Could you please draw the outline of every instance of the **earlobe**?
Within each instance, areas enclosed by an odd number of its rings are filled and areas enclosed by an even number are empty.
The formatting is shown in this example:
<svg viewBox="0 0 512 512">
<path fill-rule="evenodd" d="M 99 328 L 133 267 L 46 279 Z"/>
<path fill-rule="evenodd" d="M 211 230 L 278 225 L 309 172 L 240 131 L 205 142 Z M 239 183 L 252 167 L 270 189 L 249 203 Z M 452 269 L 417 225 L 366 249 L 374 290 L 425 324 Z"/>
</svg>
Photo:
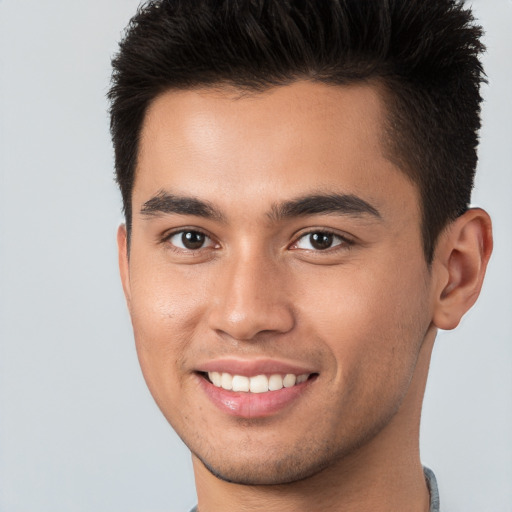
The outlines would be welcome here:
<svg viewBox="0 0 512 512">
<path fill-rule="evenodd" d="M 121 224 L 118 228 L 117 233 L 118 255 L 118 260 L 120 275 L 124 292 L 128 307 L 130 309 L 130 288 L 129 269 L 128 246 L 127 232 L 125 224 Z"/>
<path fill-rule="evenodd" d="M 489 215 L 483 209 L 475 208 L 467 211 L 450 225 L 440 237 L 436 251 L 435 263 L 440 278 L 436 292 L 433 322 L 438 328 L 448 330 L 455 328 L 459 323 L 463 315 L 472 307 L 479 295 L 486 269 L 492 250 L 492 227 Z"/>
</svg>

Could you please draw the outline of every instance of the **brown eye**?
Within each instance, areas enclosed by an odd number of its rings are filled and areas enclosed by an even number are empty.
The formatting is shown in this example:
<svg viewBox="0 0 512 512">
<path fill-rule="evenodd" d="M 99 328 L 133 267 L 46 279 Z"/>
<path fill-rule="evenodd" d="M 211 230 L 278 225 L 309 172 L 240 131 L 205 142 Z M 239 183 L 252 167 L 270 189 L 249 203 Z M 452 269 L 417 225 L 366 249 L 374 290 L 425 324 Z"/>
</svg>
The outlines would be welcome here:
<svg viewBox="0 0 512 512">
<path fill-rule="evenodd" d="M 331 247 L 333 242 L 333 235 L 329 233 L 313 233 L 309 235 L 310 241 L 311 246 L 316 249 L 319 250 L 327 249 Z"/>
<path fill-rule="evenodd" d="M 197 232 L 189 231 L 191 232 L 183 232 L 181 236 L 181 240 L 184 247 L 188 249 L 198 249 L 202 247 L 204 243 L 205 239 L 205 235 L 201 233 Z"/>
<path fill-rule="evenodd" d="M 300 249 L 314 251 L 321 251 L 333 248 L 333 247 L 345 245 L 350 245 L 350 242 L 346 240 L 342 237 L 333 233 L 325 231 L 317 231 L 313 232 L 307 233 L 300 237 L 295 244 L 295 249 Z"/>
<path fill-rule="evenodd" d="M 209 246 L 213 244 L 212 240 L 202 232 L 190 230 L 185 230 L 183 231 L 177 232 L 170 236 L 168 240 L 171 244 L 180 249 L 191 250 L 197 250 Z"/>
</svg>

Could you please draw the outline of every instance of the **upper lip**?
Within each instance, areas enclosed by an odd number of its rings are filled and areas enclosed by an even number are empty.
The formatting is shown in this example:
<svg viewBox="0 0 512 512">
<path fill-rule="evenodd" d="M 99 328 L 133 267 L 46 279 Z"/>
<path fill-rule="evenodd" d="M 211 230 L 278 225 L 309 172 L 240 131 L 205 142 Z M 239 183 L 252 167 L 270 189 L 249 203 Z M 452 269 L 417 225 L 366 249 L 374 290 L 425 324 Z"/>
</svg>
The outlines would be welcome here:
<svg viewBox="0 0 512 512">
<path fill-rule="evenodd" d="M 274 359 L 250 359 L 252 360 L 233 358 L 223 358 L 209 361 L 199 365 L 196 371 L 206 373 L 210 372 L 229 373 L 233 375 L 240 375 L 249 377 L 264 374 L 268 375 L 275 374 L 292 374 L 299 375 L 315 373 L 312 369 L 302 365 L 290 362 Z"/>
</svg>

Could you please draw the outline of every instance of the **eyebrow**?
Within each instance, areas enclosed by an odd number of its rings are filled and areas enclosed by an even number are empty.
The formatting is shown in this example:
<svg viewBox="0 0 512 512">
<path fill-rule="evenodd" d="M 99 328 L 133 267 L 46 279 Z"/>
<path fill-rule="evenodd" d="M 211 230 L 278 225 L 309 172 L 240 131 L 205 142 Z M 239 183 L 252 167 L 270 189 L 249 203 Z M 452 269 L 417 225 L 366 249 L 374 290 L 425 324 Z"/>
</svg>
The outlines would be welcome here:
<svg viewBox="0 0 512 512">
<path fill-rule="evenodd" d="M 174 195 L 165 191 L 160 191 L 159 193 L 144 203 L 141 209 L 140 213 L 145 216 L 152 217 L 158 216 L 164 214 L 172 214 L 191 215 L 220 221 L 224 221 L 224 215 L 210 203 L 206 201 L 200 200 L 194 197 Z"/>
<path fill-rule="evenodd" d="M 355 216 L 360 216 L 369 215 L 378 219 L 382 218 L 380 213 L 374 206 L 357 196 L 350 194 L 316 194 L 301 197 L 279 204 L 273 205 L 269 215 L 273 219 L 278 220 L 284 218 L 297 217 L 322 214 L 337 214 Z"/>
<path fill-rule="evenodd" d="M 350 194 L 315 194 L 301 197 L 273 205 L 268 215 L 271 220 L 276 221 L 287 218 L 324 214 L 337 214 L 355 216 L 369 215 L 381 220 L 380 212 L 373 206 L 358 196 Z M 156 195 L 144 203 L 140 211 L 143 216 L 152 217 L 168 214 L 190 215 L 225 222 L 225 217 L 220 210 L 215 207 L 209 202 L 190 196 L 179 196 L 162 190 Z"/>
</svg>

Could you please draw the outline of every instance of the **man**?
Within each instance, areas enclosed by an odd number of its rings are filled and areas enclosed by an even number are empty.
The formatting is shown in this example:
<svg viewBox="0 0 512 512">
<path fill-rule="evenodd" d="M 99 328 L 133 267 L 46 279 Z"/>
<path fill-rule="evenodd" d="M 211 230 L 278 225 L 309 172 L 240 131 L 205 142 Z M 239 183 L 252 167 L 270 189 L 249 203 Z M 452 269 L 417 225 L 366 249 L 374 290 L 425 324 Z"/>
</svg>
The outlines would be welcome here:
<svg viewBox="0 0 512 512">
<path fill-rule="evenodd" d="M 123 197 L 126 222 L 118 231 L 120 269 L 144 377 L 161 411 L 192 452 L 200 512 L 247 510 L 332 511 L 438 511 L 439 505 L 435 476 L 421 465 L 418 446 L 421 406 L 436 329 L 453 329 L 478 297 L 492 245 L 491 224 L 486 211 L 468 208 L 475 169 L 482 69 L 479 60 L 481 31 L 463 5 L 450 0 L 339 1 L 169 0 L 148 3 L 133 19 L 116 57 L 110 98 L 117 177 Z"/>
</svg>

